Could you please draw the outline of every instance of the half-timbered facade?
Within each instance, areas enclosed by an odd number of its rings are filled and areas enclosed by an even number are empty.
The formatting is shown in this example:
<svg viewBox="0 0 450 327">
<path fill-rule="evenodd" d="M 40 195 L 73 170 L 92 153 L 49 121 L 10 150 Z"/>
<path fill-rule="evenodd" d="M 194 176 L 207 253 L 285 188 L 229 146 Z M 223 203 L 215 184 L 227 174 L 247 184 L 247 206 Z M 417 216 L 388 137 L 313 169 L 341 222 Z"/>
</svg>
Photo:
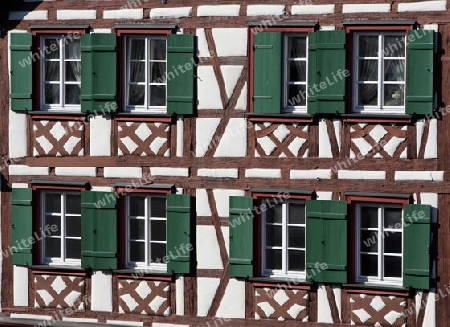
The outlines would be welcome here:
<svg viewBox="0 0 450 327">
<path fill-rule="evenodd" d="M 23 0 L 0 4 L 0 88 L 2 176 L 1 211 L 1 323 L 10 326 L 24 325 L 85 326 L 92 324 L 163 327 L 224 326 L 399 326 L 420 327 L 447 326 L 450 303 L 450 253 L 448 246 L 450 188 L 447 165 L 450 158 L 448 75 L 450 25 L 447 1 L 380 0 L 369 4 L 362 1 L 213 1 L 209 2 L 170 0 L 123 1 L 113 0 L 47 1 Z"/>
</svg>

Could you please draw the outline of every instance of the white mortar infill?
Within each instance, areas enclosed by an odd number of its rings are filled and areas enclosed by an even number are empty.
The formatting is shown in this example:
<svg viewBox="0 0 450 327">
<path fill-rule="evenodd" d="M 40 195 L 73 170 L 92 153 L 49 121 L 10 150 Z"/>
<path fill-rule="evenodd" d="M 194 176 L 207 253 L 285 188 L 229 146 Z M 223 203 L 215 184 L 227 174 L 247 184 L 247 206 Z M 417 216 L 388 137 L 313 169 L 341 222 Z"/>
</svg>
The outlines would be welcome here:
<svg viewBox="0 0 450 327">
<path fill-rule="evenodd" d="M 110 115 L 106 115 L 102 116 L 100 115 L 93 116 L 89 119 L 90 127 L 90 156 L 111 156 L 111 149 L 110 140 L 112 128 L 111 117 Z"/>
<path fill-rule="evenodd" d="M 12 165 L 10 166 L 9 167 L 9 175 L 28 175 L 26 176 L 33 175 L 49 175 L 50 171 L 50 167 L 32 167 L 25 165 Z"/>
<path fill-rule="evenodd" d="M 142 178 L 142 168 L 138 167 L 104 167 L 104 177 L 107 178 Z"/>
<path fill-rule="evenodd" d="M 335 9 L 335 5 L 333 4 L 331 5 L 293 5 L 291 9 L 291 14 L 294 15 L 301 15 L 320 14 L 330 14 L 334 13 Z"/>
<path fill-rule="evenodd" d="M 361 13 L 380 12 L 387 13 L 391 11 L 391 4 L 383 4 L 385 3 L 378 4 L 374 4 L 370 3 L 372 4 L 344 4 L 342 9 L 343 13 Z"/>
<path fill-rule="evenodd" d="M 118 10 L 104 10 L 103 13 L 103 19 L 143 19 L 143 9 L 122 9 Z"/>
<path fill-rule="evenodd" d="M 279 16 L 284 15 L 285 11 L 285 6 L 283 5 L 270 5 L 264 4 L 266 5 L 248 5 L 247 8 L 247 16 Z"/>
<path fill-rule="evenodd" d="M 213 28 L 212 32 L 216 46 L 217 56 L 247 56 L 247 46 L 248 30 L 245 28 Z"/>
<path fill-rule="evenodd" d="M 57 10 L 57 20 L 75 20 L 84 19 L 95 20 L 96 18 L 96 10 Z"/>
<path fill-rule="evenodd" d="M 207 314 L 214 298 L 217 289 L 220 283 L 220 278 L 208 278 L 198 277 L 197 280 L 197 315 L 204 318 Z"/>
<path fill-rule="evenodd" d="M 224 268 L 220 254 L 220 250 L 214 226 L 197 226 L 196 230 L 197 234 L 196 240 L 197 258 L 197 269 L 222 269 Z"/>
<path fill-rule="evenodd" d="M 92 275 L 91 303 L 91 310 L 95 311 L 112 312 L 112 277 L 111 273 L 105 273 L 101 271 L 95 271 Z"/>
<path fill-rule="evenodd" d="M 165 18 L 176 18 L 187 17 L 191 17 L 192 13 L 192 7 L 177 7 L 175 8 L 155 8 L 151 9 L 150 14 L 150 19 Z"/>
<path fill-rule="evenodd" d="M 446 9 L 447 1 L 421 1 L 423 2 L 405 3 L 399 3 L 398 6 L 398 12 L 402 12 L 413 11 L 417 12 L 436 11 L 445 11 Z"/>
<path fill-rule="evenodd" d="M 373 179 L 386 179 L 386 172 L 384 171 L 374 171 L 352 170 L 338 170 L 338 179 L 357 179 L 361 180 L 364 179 L 368 180 Z"/>
<path fill-rule="evenodd" d="M 203 6 L 199 6 L 197 9 L 197 16 L 201 17 L 206 16 L 239 16 L 240 6 L 241 5 L 205 5 Z"/>
<path fill-rule="evenodd" d="M 246 169 L 245 172 L 245 177 L 250 178 L 281 178 L 281 169 L 262 169 L 255 168 L 251 169 Z"/>
</svg>

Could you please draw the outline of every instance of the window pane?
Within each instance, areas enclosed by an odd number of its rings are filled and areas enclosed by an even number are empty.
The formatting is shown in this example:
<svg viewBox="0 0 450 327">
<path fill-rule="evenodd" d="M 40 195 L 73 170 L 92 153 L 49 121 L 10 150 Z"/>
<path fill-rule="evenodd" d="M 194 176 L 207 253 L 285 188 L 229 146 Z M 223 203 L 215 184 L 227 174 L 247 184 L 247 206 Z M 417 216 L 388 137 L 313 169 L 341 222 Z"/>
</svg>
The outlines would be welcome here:
<svg viewBox="0 0 450 327">
<path fill-rule="evenodd" d="M 404 81 L 405 79 L 405 60 L 384 60 L 384 80 L 387 81 Z"/>
<path fill-rule="evenodd" d="M 150 101 L 150 105 L 153 106 L 165 106 L 166 104 L 166 86 L 160 85 L 153 85 L 151 86 L 150 87 L 150 94 L 151 96 Z"/>
<path fill-rule="evenodd" d="M 387 228 L 402 228 L 402 209 L 400 208 L 385 208 L 384 211 L 384 227 Z M 397 227 L 394 226 L 398 225 L 397 226 Z"/>
<path fill-rule="evenodd" d="M 70 237 L 81 237 L 81 217 L 66 217 L 66 235 Z"/>
<path fill-rule="evenodd" d="M 359 60 L 358 67 L 358 80 L 361 81 L 378 81 L 378 61 L 376 60 Z"/>
<path fill-rule="evenodd" d="M 45 62 L 45 81 L 59 81 L 60 79 L 60 63 L 58 62 L 52 61 L 50 62 Z"/>
<path fill-rule="evenodd" d="M 384 243 L 384 253 L 402 253 L 402 233 L 400 232 L 385 232 Z"/>
<path fill-rule="evenodd" d="M 80 40 L 73 40 L 67 39 L 65 43 L 65 59 L 80 59 L 81 57 L 81 47 Z"/>
<path fill-rule="evenodd" d="M 44 50 L 45 54 L 44 55 L 46 59 L 59 59 L 60 55 L 59 46 L 59 41 L 56 39 L 50 39 L 46 38 L 44 41 L 45 51 Z"/>
<path fill-rule="evenodd" d="M 129 102 L 128 100 L 129 105 L 142 106 L 144 105 L 145 95 L 145 86 L 143 85 L 129 85 Z"/>
<path fill-rule="evenodd" d="M 358 86 L 358 105 L 371 105 L 376 106 L 378 103 L 378 98 L 377 100 L 378 94 L 378 86 L 375 84 L 361 84 L 359 85 Z"/>
<path fill-rule="evenodd" d="M 306 37 L 296 36 L 298 37 L 289 37 L 288 40 L 288 57 L 291 58 L 305 58 L 306 56 Z"/>
<path fill-rule="evenodd" d="M 385 83 L 384 88 L 384 105 L 389 106 L 403 106 L 404 104 L 404 95 L 403 91 L 404 87 L 403 85 L 386 85 Z"/>
<path fill-rule="evenodd" d="M 306 80 L 306 61 L 289 61 L 288 64 L 287 75 L 288 73 L 287 80 L 290 81 L 298 81 L 305 82 Z"/>
<path fill-rule="evenodd" d="M 166 217 L 166 198 L 158 197 L 152 197 L 151 200 L 151 216 L 154 217 Z"/>
<path fill-rule="evenodd" d="M 49 193 L 45 195 L 45 211 L 48 213 L 61 213 L 61 195 L 59 194 L 53 193 Z"/>
<path fill-rule="evenodd" d="M 164 77 L 166 74 L 166 63 L 164 62 L 151 62 L 150 65 L 151 73 L 151 77 L 150 79 L 151 83 L 162 83 L 166 82 Z"/>
<path fill-rule="evenodd" d="M 362 57 L 377 57 L 378 55 L 378 36 L 360 36 L 359 39 L 359 56 Z"/>
<path fill-rule="evenodd" d="M 136 242 L 132 241 L 128 243 L 130 244 L 129 253 L 130 261 L 139 262 L 145 262 L 145 243 L 143 242 Z"/>
<path fill-rule="evenodd" d="M 45 225 L 49 225 L 51 227 L 45 231 L 46 235 L 50 235 L 59 236 L 61 235 L 61 217 L 59 216 L 53 216 L 47 215 L 45 219 Z M 56 226 L 56 231 L 54 227 L 52 232 L 52 229 L 51 231 L 52 226 Z"/>
<path fill-rule="evenodd" d="M 129 79 L 130 82 L 145 82 L 145 62 L 130 62 L 130 66 Z"/>
<path fill-rule="evenodd" d="M 263 201 L 262 204 L 266 204 L 267 205 L 266 218 L 266 223 L 282 223 L 282 204 L 274 205 L 273 202 L 269 202 Z"/>
<path fill-rule="evenodd" d="M 384 41 L 384 56 L 387 57 L 405 57 L 405 36 L 385 36 Z"/>
<path fill-rule="evenodd" d="M 66 213 L 71 214 L 81 214 L 81 195 L 79 194 L 67 194 L 66 197 Z"/>
<path fill-rule="evenodd" d="M 81 259 L 81 240 L 75 239 L 67 239 L 66 242 L 66 257 L 70 259 Z"/>
<path fill-rule="evenodd" d="M 145 240 L 145 220 L 143 219 L 130 219 L 129 222 L 129 235 L 130 239 L 141 240 Z"/>
<path fill-rule="evenodd" d="M 385 256 L 384 259 L 384 277 L 402 277 L 402 261 L 401 257 L 397 257 Z"/>
<path fill-rule="evenodd" d="M 80 82 L 81 80 L 81 62 L 77 61 L 72 61 L 70 62 L 66 62 L 66 73 L 65 80 L 67 81 Z"/>
<path fill-rule="evenodd" d="M 166 241 L 166 221 L 164 220 L 151 220 L 150 224 L 151 236 L 151 240 L 154 241 Z"/>
<path fill-rule="evenodd" d="M 282 269 L 282 250 L 280 249 L 266 249 L 266 268 L 269 269 L 278 269 L 276 270 Z"/>
<path fill-rule="evenodd" d="M 303 227 L 295 227 L 291 226 L 287 228 L 289 232 L 288 245 L 289 247 L 304 248 L 305 246 L 305 228 Z"/>
<path fill-rule="evenodd" d="M 59 258 L 61 257 L 61 239 L 59 238 L 50 238 L 46 237 L 45 240 L 45 245 L 44 256 L 50 258 L 54 257 Z"/>
<path fill-rule="evenodd" d="M 360 258 L 361 258 L 360 267 L 361 275 L 366 276 L 378 276 L 378 256 L 374 255 L 372 255 L 362 254 Z"/>
<path fill-rule="evenodd" d="M 151 40 L 150 43 L 150 60 L 165 60 L 166 58 L 166 40 Z"/>
<path fill-rule="evenodd" d="M 132 38 L 134 39 L 130 39 L 131 48 L 130 49 L 130 59 L 133 60 L 144 60 L 145 58 L 145 40 L 143 39 L 138 39 Z"/>
<path fill-rule="evenodd" d="M 360 242 L 360 246 L 361 252 L 378 252 L 378 237 L 377 232 L 369 231 L 361 231 L 360 235 L 361 237 Z"/>
<path fill-rule="evenodd" d="M 48 104 L 59 104 L 60 100 L 60 86 L 55 84 L 46 84 L 45 87 L 45 103 Z"/>
<path fill-rule="evenodd" d="M 144 217 L 145 215 L 145 197 L 143 196 L 130 196 L 129 199 L 129 215 L 132 216 L 137 216 Z"/>
<path fill-rule="evenodd" d="M 266 225 L 266 246 L 282 246 L 282 226 L 276 225 Z"/>
<path fill-rule="evenodd" d="M 289 224 L 304 224 L 305 222 L 305 204 L 289 203 Z"/>
<path fill-rule="evenodd" d="M 288 96 L 287 100 L 289 105 L 298 106 L 302 106 L 306 105 L 306 95 L 307 97 L 306 90 L 306 85 L 288 85 Z"/>
<path fill-rule="evenodd" d="M 289 258 L 288 266 L 288 270 L 295 271 L 304 271 L 305 269 L 305 251 L 299 250 L 289 250 L 288 254 Z"/>
<path fill-rule="evenodd" d="M 378 208 L 374 207 L 370 207 L 362 206 L 361 209 L 361 227 L 364 228 L 377 228 L 378 226 Z"/>
<path fill-rule="evenodd" d="M 163 263 L 163 259 L 165 255 L 166 257 L 166 244 L 156 243 L 151 243 L 151 262 Z M 176 255 L 176 254 L 177 253 L 173 254 Z"/>
<path fill-rule="evenodd" d="M 80 102 L 81 96 L 80 98 L 81 92 L 81 85 L 66 85 L 65 88 L 66 92 L 65 97 L 65 103 L 68 104 L 80 104 Z"/>
</svg>

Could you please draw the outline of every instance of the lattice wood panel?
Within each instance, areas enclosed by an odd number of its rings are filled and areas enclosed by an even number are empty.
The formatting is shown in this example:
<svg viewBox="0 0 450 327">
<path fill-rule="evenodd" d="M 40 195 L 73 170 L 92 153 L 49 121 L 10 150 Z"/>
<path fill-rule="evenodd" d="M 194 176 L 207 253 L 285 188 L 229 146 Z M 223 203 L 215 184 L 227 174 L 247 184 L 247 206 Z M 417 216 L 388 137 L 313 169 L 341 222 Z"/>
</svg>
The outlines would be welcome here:
<svg viewBox="0 0 450 327">
<path fill-rule="evenodd" d="M 118 122 L 118 152 L 119 156 L 133 154 L 131 155 L 150 156 L 159 156 L 170 157 L 170 124 L 164 123 L 130 122 Z"/>
<path fill-rule="evenodd" d="M 351 323 L 354 325 L 359 325 L 361 324 L 371 326 L 406 326 L 406 317 L 404 314 L 406 306 L 406 299 L 393 296 L 377 296 L 362 294 L 353 294 L 350 296 L 351 316 Z"/>
<path fill-rule="evenodd" d="M 80 310 L 85 310 L 85 279 L 83 277 L 52 275 L 36 275 L 34 279 L 35 287 L 35 307 L 40 308 L 74 308 Z"/>
<path fill-rule="evenodd" d="M 255 318 L 258 319 L 268 319 L 266 318 L 281 320 L 296 320 L 304 322 L 309 322 L 308 309 L 308 305 L 309 295 L 307 291 L 299 290 L 288 290 L 269 288 L 255 288 Z"/>
</svg>

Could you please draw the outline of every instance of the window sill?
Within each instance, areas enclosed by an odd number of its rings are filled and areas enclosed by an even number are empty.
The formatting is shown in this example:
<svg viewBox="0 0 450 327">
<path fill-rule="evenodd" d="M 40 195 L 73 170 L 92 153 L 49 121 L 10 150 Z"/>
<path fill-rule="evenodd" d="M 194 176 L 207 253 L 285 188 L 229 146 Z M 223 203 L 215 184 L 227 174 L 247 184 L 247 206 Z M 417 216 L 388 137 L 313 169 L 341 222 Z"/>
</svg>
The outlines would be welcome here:
<svg viewBox="0 0 450 327">
<path fill-rule="evenodd" d="M 250 113 L 246 113 L 245 115 L 250 122 L 295 122 L 312 123 L 314 120 L 314 116 L 307 114 L 270 114 Z"/>
<path fill-rule="evenodd" d="M 370 284 L 357 283 L 353 284 L 343 284 L 342 286 L 346 291 L 346 292 L 350 294 L 357 293 L 362 293 L 372 295 L 384 295 L 395 296 L 408 297 L 410 294 L 410 289 L 400 286 L 389 285 L 375 284 Z"/>
<path fill-rule="evenodd" d="M 169 273 L 161 271 L 142 268 L 143 269 L 121 269 L 113 270 L 113 274 L 118 278 L 125 279 L 131 279 L 129 278 L 138 279 L 143 279 L 161 281 L 168 281 L 170 282 L 174 280 L 174 274 Z"/>
<path fill-rule="evenodd" d="M 27 267 L 32 270 L 30 271 L 34 274 L 44 274 L 55 275 L 86 276 L 87 274 L 87 270 L 78 266 L 65 266 L 59 265 L 61 266 L 53 265 L 32 265 Z"/>
<path fill-rule="evenodd" d="M 369 114 L 359 113 L 360 114 L 353 113 L 351 114 L 343 114 L 341 115 L 343 122 L 357 123 L 368 122 L 375 122 L 398 123 L 412 123 L 413 115 L 401 114 L 386 114 L 388 113 L 372 114 L 374 113 Z"/>
<path fill-rule="evenodd" d="M 157 113 L 139 112 L 121 112 L 115 115 L 115 120 L 118 121 L 134 121 L 153 122 L 157 122 L 172 123 L 174 120 L 175 115 Z"/>
<path fill-rule="evenodd" d="M 296 289 L 307 290 L 309 291 L 315 289 L 315 283 L 304 280 L 300 280 L 300 278 L 292 277 L 293 278 L 287 277 L 284 278 L 280 277 L 275 278 L 269 277 L 252 277 L 247 280 L 252 283 L 254 287 L 274 287 L 285 286 L 289 289 Z"/>
<path fill-rule="evenodd" d="M 78 120 L 82 121 L 85 120 L 86 113 L 75 111 L 44 111 L 40 110 L 42 111 L 28 111 L 27 114 L 33 119 L 47 119 L 68 120 Z"/>
</svg>

